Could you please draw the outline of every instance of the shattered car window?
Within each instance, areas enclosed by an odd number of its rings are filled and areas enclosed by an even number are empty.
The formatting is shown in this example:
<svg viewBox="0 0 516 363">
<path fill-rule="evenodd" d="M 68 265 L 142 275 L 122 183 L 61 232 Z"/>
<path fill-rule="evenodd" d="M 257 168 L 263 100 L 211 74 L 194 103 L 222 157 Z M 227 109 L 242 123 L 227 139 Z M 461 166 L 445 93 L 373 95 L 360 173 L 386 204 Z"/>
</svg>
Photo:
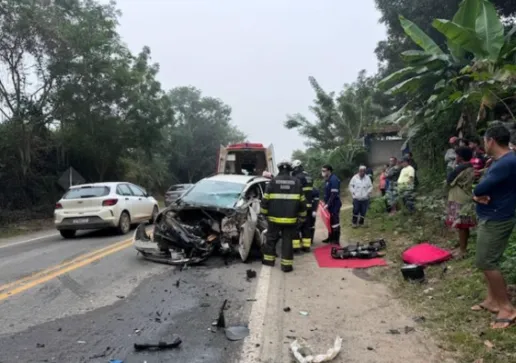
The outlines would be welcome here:
<svg viewBox="0 0 516 363">
<path fill-rule="evenodd" d="M 245 186 L 244 184 L 205 179 L 200 181 L 191 188 L 186 195 L 181 198 L 183 202 L 194 204 L 210 205 L 222 208 L 232 208 L 238 200 Z"/>
</svg>

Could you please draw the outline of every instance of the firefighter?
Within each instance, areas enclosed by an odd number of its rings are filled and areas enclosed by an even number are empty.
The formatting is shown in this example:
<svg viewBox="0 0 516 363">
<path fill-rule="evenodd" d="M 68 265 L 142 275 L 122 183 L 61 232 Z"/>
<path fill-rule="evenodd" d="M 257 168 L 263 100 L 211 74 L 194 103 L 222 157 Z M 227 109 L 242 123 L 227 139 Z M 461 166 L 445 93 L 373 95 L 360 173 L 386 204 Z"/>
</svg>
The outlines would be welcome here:
<svg viewBox="0 0 516 363">
<path fill-rule="evenodd" d="M 330 214 L 330 220 L 331 230 L 329 233 L 328 238 L 322 241 L 324 243 L 331 243 L 340 244 L 340 209 L 342 205 L 340 197 L 340 181 L 337 176 L 333 172 L 333 168 L 329 165 L 324 165 L 322 168 L 322 177 L 326 180 L 324 198 L 325 205 L 324 208 L 328 210 Z"/>
<path fill-rule="evenodd" d="M 263 199 L 260 212 L 265 215 L 268 221 L 267 236 L 267 241 L 263 249 L 263 257 L 262 264 L 274 267 L 276 254 L 276 244 L 281 236 L 282 240 L 281 267 L 282 271 L 289 272 L 293 270 L 293 250 L 292 241 L 300 225 L 306 218 L 306 203 L 300 182 L 296 177 L 291 176 L 292 166 L 290 162 L 283 161 L 278 164 L 279 174 L 268 183 Z"/>
<path fill-rule="evenodd" d="M 311 234 L 312 216 L 312 202 L 313 180 L 309 174 L 304 170 L 301 160 L 295 160 L 292 162 L 293 170 L 292 175 L 299 179 L 302 186 L 303 193 L 306 199 L 306 203 L 307 217 L 304 224 L 300 227 L 299 236 L 300 240 L 293 240 L 294 251 L 296 251 L 296 246 L 298 246 L 305 252 L 309 252 L 312 242 Z"/>
<path fill-rule="evenodd" d="M 312 190 L 312 214 L 310 230 L 311 230 L 311 237 L 313 243 L 315 231 L 315 227 L 317 212 L 320 198 L 320 194 L 318 189 L 314 187 Z"/>
</svg>

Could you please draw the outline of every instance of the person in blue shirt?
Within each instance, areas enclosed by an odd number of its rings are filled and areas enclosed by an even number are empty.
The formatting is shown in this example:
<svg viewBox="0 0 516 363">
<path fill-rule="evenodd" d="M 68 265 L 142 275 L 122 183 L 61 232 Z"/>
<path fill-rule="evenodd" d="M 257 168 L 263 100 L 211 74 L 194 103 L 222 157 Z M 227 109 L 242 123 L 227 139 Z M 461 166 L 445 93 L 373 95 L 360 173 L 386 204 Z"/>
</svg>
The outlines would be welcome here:
<svg viewBox="0 0 516 363">
<path fill-rule="evenodd" d="M 474 189 L 473 198 L 476 203 L 476 212 L 479 220 L 477 233 L 476 266 L 484 273 L 488 286 L 487 298 L 481 303 L 472 307 L 473 311 L 486 310 L 497 314 L 491 328 L 498 329 L 506 328 L 516 323 L 516 309 L 511 303 L 504 278 L 500 270 L 500 262 L 516 222 L 515 218 L 516 202 L 516 155 L 509 149 L 510 132 L 503 124 L 497 123 L 487 129 L 484 138 L 486 152 L 492 157 L 493 162 L 480 182 Z"/>
<path fill-rule="evenodd" d="M 321 242 L 325 243 L 331 243 L 340 244 L 340 210 L 342 205 L 340 197 L 340 181 L 337 176 L 333 174 L 333 168 L 329 165 L 324 165 L 322 168 L 322 177 L 326 180 L 324 194 L 325 208 L 330 212 L 330 218 L 331 230 L 328 236 L 329 237 Z"/>
</svg>

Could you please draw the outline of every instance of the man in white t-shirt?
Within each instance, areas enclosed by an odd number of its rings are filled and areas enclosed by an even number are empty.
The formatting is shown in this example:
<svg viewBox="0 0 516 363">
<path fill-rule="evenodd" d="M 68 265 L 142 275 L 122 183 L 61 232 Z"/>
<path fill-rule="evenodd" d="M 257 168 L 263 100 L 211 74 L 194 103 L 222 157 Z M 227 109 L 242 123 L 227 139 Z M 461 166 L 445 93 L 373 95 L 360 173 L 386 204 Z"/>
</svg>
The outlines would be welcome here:
<svg viewBox="0 0 516 363">
<path fill-rule="evenodd" d="M 371 179 L 366 173 L 366 166 L 360 166 L 358 173 L 354 175 L 349 184 L 348 188 L 353 199 L 353 209 L 352 226 L 355 228 L 359 226 L 364 224 L 366 214 L 369 206 L 369 202 L 373 187 Z"/>
</svg>

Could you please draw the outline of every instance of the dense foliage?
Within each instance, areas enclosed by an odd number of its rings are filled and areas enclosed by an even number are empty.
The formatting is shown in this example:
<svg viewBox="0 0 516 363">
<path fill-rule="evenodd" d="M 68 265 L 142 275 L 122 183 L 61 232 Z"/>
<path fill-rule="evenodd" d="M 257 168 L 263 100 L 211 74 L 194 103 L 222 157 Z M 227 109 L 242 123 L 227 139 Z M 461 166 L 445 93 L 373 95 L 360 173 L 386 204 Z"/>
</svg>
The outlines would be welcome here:
<svg viewBox="0 0 516 363">
<path fill-rule="evenodd" d="M 104 5 L 91 0 L 57 0 L 53 1 L 5 0 L 0 3 L 0 194 L 0 210 L 27 209 L 36 210 L 40 206 L 49 211 L 63 190 L 56 183 L 61 174 L 72 165 L 88 182 L 112 180 L 127 180 L 135 182 L 155 192 L 163 192 L 171 182 L 191 182 L 215 171 L 216 152 L 220 144 L 242 140 L 244 135 L 231 124 L 231 108 L 218 99 L 202 96 L 201 91 L 190 87 L 180 87 L 169 91 L 163 90 L 157 79 L 159 66 L 151 61 L 151 50 L 145 46 L 139 54 L 132 54 L 122 42 L 116 30 L 119 15 L 113 3 Z"/>
</svg>

